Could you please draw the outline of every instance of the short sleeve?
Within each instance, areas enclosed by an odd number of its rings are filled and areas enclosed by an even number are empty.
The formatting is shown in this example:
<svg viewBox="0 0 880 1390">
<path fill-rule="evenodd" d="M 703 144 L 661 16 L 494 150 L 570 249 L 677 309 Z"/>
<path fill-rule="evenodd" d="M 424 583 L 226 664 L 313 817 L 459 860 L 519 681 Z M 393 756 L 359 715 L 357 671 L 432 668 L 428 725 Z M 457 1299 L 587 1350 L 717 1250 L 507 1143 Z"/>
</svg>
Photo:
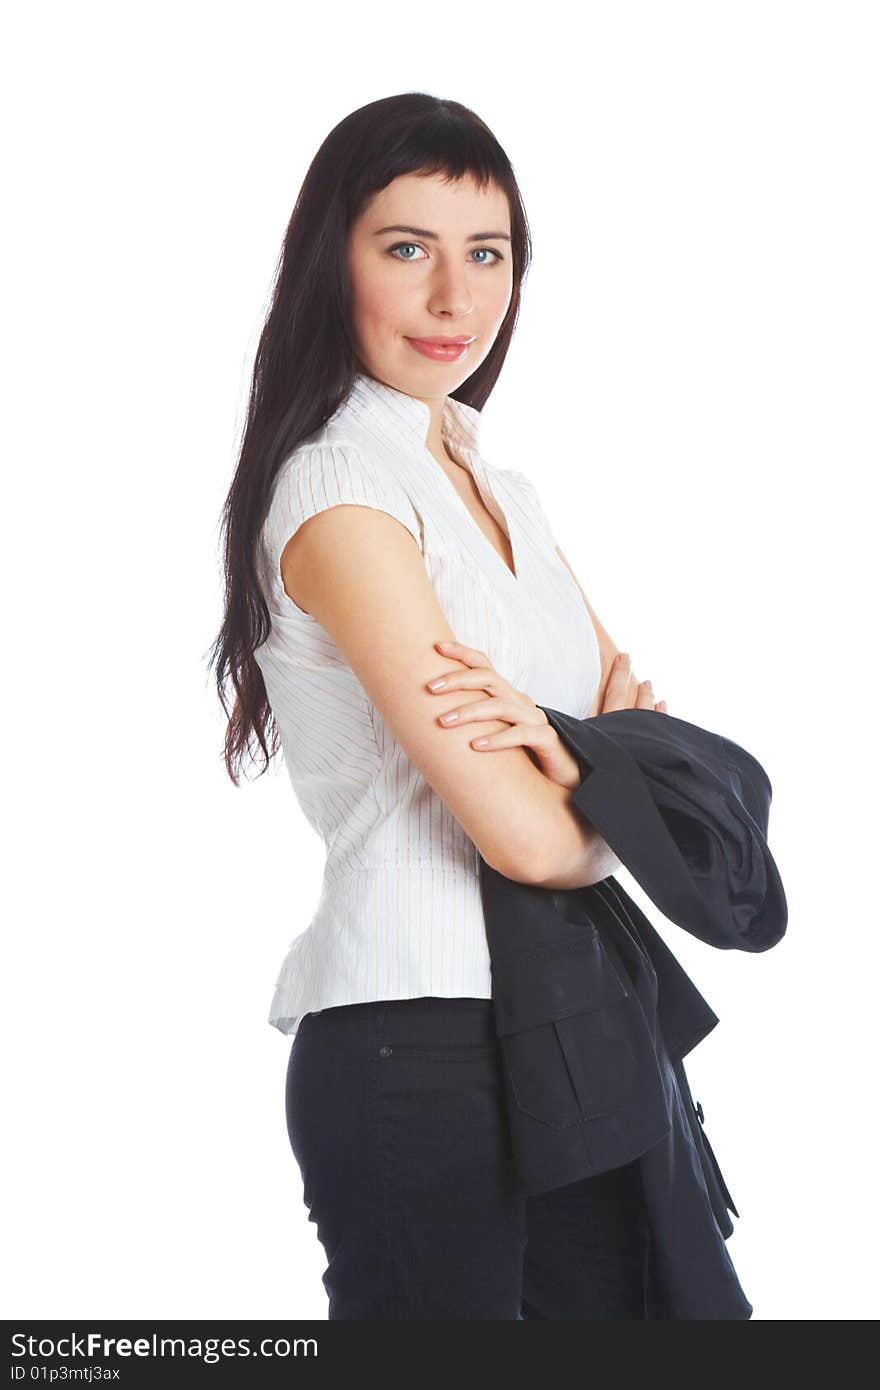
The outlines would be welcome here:
<svg viewBox="0 0 880 1390">
<path fill-rule="evenodd" d="M 262 533 L 264 564 L 276 592 L 284 593 L 280 572 L 280 559 L 287 542 L 307 519 L 336 505 L 347 504 L 366 506 L 390 514 L 409 531 L 422 551 L 423 541 L 420 520 L 402 485 L 384 465 L 374 462 L 352 445 L 325 445 L 296 452 L 282 465 Z"/>
</svg>

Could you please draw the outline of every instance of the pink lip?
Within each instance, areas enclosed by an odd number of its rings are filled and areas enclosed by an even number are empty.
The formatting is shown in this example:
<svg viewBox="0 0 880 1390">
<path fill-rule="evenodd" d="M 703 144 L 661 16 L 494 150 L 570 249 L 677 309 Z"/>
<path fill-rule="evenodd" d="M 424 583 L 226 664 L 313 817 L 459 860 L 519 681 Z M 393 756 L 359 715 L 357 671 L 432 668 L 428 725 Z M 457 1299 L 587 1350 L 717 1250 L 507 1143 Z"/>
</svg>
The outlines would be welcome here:
<svg viewBox="0 0 880 1390">
<path fill-rule="evenodd" d="M 435 338 L 425 339 L 407 338 L 413 347 L 424 355 L 436 360 L 451 361 L 459 359 L 475 339 L 461 336 L 456 338 Z"/>
</svg>

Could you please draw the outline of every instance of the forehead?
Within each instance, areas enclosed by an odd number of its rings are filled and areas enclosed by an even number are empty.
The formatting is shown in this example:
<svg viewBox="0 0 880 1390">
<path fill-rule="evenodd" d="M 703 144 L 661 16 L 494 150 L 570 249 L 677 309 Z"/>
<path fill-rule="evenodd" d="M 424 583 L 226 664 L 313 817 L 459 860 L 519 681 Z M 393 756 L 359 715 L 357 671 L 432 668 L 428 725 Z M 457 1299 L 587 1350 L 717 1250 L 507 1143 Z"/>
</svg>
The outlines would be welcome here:
<svg viewBox="0 0 880 1390">
<path fill-rule="evenodd" d="M 379 227 L 384 222 L 402 222 L 416 223 L 442 233 L 445 228 L 469 231 L 482 230 L 482 221 L 488 216 L 493 218 L 492 227 L 510 231 L 509 207 L 506 193 L 492 181 L 481 188 L 472 176 L 466 175 L 459 181 L 451 181 L 442 174 L 406 174 L 398 177 L 373 196 L 364 210 L 362 221 Z M 475 219 L 481 220 L 481 228 L 468 225 Z"/>
</svg>

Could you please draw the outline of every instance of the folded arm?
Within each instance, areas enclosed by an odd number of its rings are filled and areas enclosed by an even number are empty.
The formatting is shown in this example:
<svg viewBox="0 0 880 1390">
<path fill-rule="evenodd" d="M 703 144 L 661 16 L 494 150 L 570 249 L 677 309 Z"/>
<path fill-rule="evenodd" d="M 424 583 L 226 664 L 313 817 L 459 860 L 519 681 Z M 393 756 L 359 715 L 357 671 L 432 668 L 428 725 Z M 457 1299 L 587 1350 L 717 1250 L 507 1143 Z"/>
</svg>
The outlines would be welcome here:
<svg viewBox="0 0 880 1390">
<path fill-rule="evenodd" d="M 460 692 L 433 694 L 426 689 L 427 681 L 462 664 L 437 653 L 434 644 L 444 638 L 455 638 L 431 585 L 417 543 L 400 522 L 386 512 L 359 505 L 335 505 L 307 520 L 285 546 L 279 567 L 288 596 L 323 627 L 344 656 L 397 741 L 492 867 L 515 881 L 553 887 L 582 887 L 609 875 L 609 850 L 583 816 L 570 806 L 570 792 L 546 779 L 522 747 L 497 750 L 487 757 L 470 748 L 473 728 L 443 728 L 437 717 L 460 702 Z M 501 732 L 508 726 L 499 720 L 481 723 L 481 733 Z"/>
</svg>

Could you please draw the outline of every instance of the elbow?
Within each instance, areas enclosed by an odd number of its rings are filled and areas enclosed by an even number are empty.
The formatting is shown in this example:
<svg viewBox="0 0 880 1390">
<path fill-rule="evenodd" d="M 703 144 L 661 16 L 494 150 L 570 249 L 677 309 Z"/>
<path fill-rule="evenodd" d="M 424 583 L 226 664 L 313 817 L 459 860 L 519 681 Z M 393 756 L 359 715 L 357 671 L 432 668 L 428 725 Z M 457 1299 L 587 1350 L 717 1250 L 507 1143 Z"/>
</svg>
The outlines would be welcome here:
<svg viewBox="0 0 880 1390">
<path fill-rule="evenodd" d="M 562 881 L 583 875 L 585 862 L 590 859 L 594 840 L 592 829 L 586 821 L 563 803 L 561 816 L 557 805 L 546 816 L 530 815 L 516 824 L 516 834 L 507 826 L 503 834 L 493 836 L 493 845 L 481 849 L 484 859 L 499 873 L 515 882 L 535 887 L 559 887 Z M 560 801 L 570 795 L 559 788 L 553 787 Z"/>
<path fill-rule="evenodd" d="M 560 861 L 559 852 L 554 855 L 548 853 L 542 856 L 533 857 L 526 867 L 527 876 L 520 880 L 534 887 L 551 888 L 557 888 L 561 885 L 565 877 L 564 867 Z"/>
<path fill-rule="evenodd" d="M 482 857 L 496 872 L 516 883 L 525 883 L 537 888 L 546 872 L 546 859 L 536 854 L 533 846 L 520 848 L 507 844 L 489 853 L 480 850 Z"/>
<path fill-rule="evenodd" d="M 532 886 L 542 886 L 547 879 L 553 875 L 556 865 L 550 861 L 549 855 L 538 852 L 540 848 L 532 844 L 517 850 L 512 850 L 509 845 L 489 855 L 481 851 L 486 862 L 498 873 L 515 882 Z"/>
<path fill-rule="evenodd" d="M 531 882 L 533 886 L 559 890 L 573 890 L 590 887 L 614 874 L 623 866 L 608 844 L 594 829 L 590 828 L 581 836 L 577 847 L 567 859 L 558 855 L 535 868 Z"/>
</svg>

